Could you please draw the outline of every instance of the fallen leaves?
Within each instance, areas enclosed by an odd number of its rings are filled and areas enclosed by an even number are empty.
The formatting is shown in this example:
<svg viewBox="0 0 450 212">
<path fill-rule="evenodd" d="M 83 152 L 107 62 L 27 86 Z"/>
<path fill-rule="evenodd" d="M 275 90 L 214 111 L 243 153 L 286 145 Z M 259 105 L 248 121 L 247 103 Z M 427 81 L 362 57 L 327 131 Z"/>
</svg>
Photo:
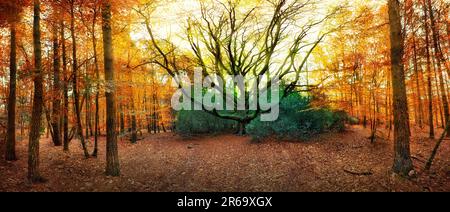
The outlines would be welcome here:
<svg viewBox="0 0 450 212">
<path fill-rule="evenodd" d="M 18 142 L 18 154 L 21 160 L 13 163 L 0 162 L 0 191 L 209 191 L 378 191 L 450 191 L 449 157 L 450 151 L 449 145 L 443 145 L 431 172 L 420 173 L 416 179 L 406 180 L 390 173 L 392 158 L 392 141 L 379 140 L 373 145 L 366 138 L 369 132 L 356 126 L 344 134 L 325 134 L 307 142 L 290 142 L 268 141 L 258 144 L 252 143 L 250 138 L 230 135 L 199 137 L 187 140 L 169 133 L 149 136 L 134 145 L 125 140 L 119 143 L 122 176 L 116 178 L 104 176 L 105 159 L 104 150 L 104 139 L 100 140 L 100 153 L 98 159 L 91 158 L 87 160 L 83 159 L 82 151 L 76 141 L 72 142 L 71 153 L 64 153 L 61 148 L 53 147 L 50 140 L 41 140 L 41 172 L 50 181 L 42 185 L 26 185 L 26 162 L 27 142 Z M 414 138 L 411 145 L 414 158 L 422 159 L 430 152 L 434 142 L 429 140 L 417 142 Z M 424 163 L 414 159 L 415 166 L 419 169 Z M 418 133 L 420 139 L 423 135 Z"/>
</svg>

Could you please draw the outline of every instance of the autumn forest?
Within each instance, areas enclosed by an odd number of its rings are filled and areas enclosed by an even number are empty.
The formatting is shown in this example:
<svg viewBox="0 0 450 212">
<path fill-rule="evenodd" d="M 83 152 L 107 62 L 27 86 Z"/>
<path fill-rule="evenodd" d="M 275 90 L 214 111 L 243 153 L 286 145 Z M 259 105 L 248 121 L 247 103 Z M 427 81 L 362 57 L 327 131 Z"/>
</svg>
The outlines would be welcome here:
<svg viewBox="0 0 450 212">
<path fill-rule="evenodd" d="M 142 191 L 215 192 L 356 191 L 450 191 L 450 4 L 449 0 L 386 0 L 380 1 L 346 0 L 39 0 L 0 0 L 0 191 L 89 191 Z"/>
</svg>

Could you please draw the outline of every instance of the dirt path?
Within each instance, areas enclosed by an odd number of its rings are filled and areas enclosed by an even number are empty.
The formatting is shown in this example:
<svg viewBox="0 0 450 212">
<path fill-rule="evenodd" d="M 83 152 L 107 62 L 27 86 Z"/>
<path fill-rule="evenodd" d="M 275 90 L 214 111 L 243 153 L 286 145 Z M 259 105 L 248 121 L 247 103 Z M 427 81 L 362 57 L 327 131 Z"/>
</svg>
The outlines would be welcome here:
<svg viewBox="0 0 450 212">
<path fill-rule="evenodd" d="M 71 146 L 71 154 L 63 153 L 61 148 L 52 147 L 50 141 L 43 140 L 41 146 L 41 164 L 42 174 L 49 179 L 49 183 L 32 186 L 26 183 L 26 158 L 27 142 L 19 142 L 18 149 L 19 161 L 12 163 L 0 162 L 0 191 L 450 191 L 450 146 L 447 141 L 443 144 L 431 173 L 421 174 L 417 179 L 407 180 L 393 175 L 389 172 L 392 161 L 392 142 L 379 140 L 373 145 L 367 140 L 368 133 L 358 126 L 342 134 L 333 133 L 320 136 L 311 141 L 302 143 L 269 141 L 261 144 L 252 144 L 249 137 L 239 137 L 231 135 L 212 136 L 194 139 L 183 139 L 172 134 L 153 135 L 141 141 L 136 145 L 128 144 L 126 140 L 119 142 L 122 176 L 118 178 L 111 178 L 103 176 L 104 164 L 104 139 L 101 140 L 101 151 L 98 159 L 83 159 L 78 142 L 74 141 Z M 412 153 L 416 159 L 414 161 L 417 167 L 423 167 L 422 161 L 428 156 L 435 142 L 427 139 L 419 139 L 427 135 L 416 132 L 412 144 Z M 358 176 L 347 172 L 371 173 L 373 174 Z"/>
</svg>

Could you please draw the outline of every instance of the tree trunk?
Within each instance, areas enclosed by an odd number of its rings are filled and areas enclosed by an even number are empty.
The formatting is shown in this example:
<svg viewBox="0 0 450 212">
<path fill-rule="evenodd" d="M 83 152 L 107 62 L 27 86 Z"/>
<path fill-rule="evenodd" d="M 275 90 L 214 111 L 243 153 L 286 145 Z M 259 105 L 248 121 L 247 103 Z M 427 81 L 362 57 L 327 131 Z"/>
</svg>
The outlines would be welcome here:
<svg viewBox="0 0 450 212">
<path fill-rule="evenodd" d="M 11 32 L 10 43 L 10 78 L 9 87 L 8 110 L 7 136 L 6 148 L 5 159 L 8 161 L 13 161 L 17 160 L 16 153 L 16 126 L 15 122 L 16 116 L 16 83 L 17 65 L 16 58 L 17 54 L 16 49 L 17 49 L 16 42 L 16 27 L 15 23 L 11 23 L 10 32 Z"/>
<path fill-rule="evenodd" d="M 85 136 L 86 140 L 89 140 L 90 136 L 89 132 L 90 126 L 90 106 L 91 102 L 90 100 L 90 96 L 87 90 L 85 93 L 85 98 L 86 102 L 85 107 Z M 86 76 L 87 78 L 87 73 Z M 85 85 L 88 86 L 90 85 Z"/>
<path fill-rule="evenodd" d="M 133 96 L 134 94 L 132 87 L 131 90 L 132 93 L 131 96 L 131 139 L 130 139 L 132 144 L 136 144 L 137 142 L 137 127 L 136 112 L 134 100 Z"/>
<path fill-rule="evenodd" d="M 111 0 L 106 0 L 102 2 L 102 29 L 103 35 L 104 57 L 105 74 L 106 86 L 107 86 L 106 90 L 107 124 L 106 165 L 106 175 L 111 176 L 120 176 L 120 169 L 117 144 L 116 129 L 115 130 L 116 122 L 115 85 L 113 56 L 112 37 L 111 14 Z"/>
<path fill-rule="evenodd" d="M 391 58 L 393 97 L 394 133 L 394 159 L 393 170 L 394 172 L 407 177 L 413 167 L 410 155 L 409 119 L 408 112 L 406 89 L 404 67 L 402 62 L 404 51 L 404 41 L 402 35 L 402 29 L 400 15 L 400 3 L 396 0 L 388 0 L 390 28 Z"/>
<path fill-rule="evenodd" d="M 63 77 L 64 81 L 63 86 L 63 132 L 64 130 L 63 137 L 63 145 L 64 151 L 69 151 L 69 123 L 68 117 L 69 107 L 68 86 L 69 81 L 67 77 L 68 76 L 67 69 L 67 65 L 66 44 L 65 34 L 64 27 L 65 29 L 64 21 L 61 20 L 60 24 L 61 26 L 60 37 L 61 35 L 62 53 L 62 61 Z"/>
<path fill-rule="evenodd" d="M 55 146 L 61 146 L 62 144 L 61 140 L 60 121 L 60 109 L 61 105 L 60 94 L 60 60 L 59 53 L 58 32 L 58 28 L 56 24 L 54 24 L 53 33 L 53 72 L 54 70 L 53 81 L 53 107 L 51 123 L 53 130 L 53 134 L 52 138 Z"/>
<path fill-rule="evenodd" d="M 137 144 L 137 124 L 136 115 L 134 107 L 134 103 L 132 103 L 133 105 L 131 120 L 131 143 L 135 144 L 136 142 Z"/>
<path fill-rule="evenodd" d="M 150 135 L 151 133 L 151 115 L 146 115 L 147 123 L 147 131 Z"/>
<path fill-rule="evenodd" d="M 43 108 L 43 87 L 42 64 L 41 45 L 40 22 L 40 0 L 34 0 L 34 9 L 33 32 L 34 62 L 34 94 L 33 101 L 32 114 L 29 137 L 28 162 L 28 179 L 33 183 L 37 183 L 45 181 L 40 174 L 39 167 L 39 146 L 41 123 L 41 119 Z"/>
<path fill-rule="evenodd" d="M 246 133 L 246 127 L 247 123 L 243 122 L 239 122 L 238 125 L 238 130 L 237 134 L 241 136 L 244 136 Z"/>
<path fill-rule="evenodd" d="M 153 109 L 152 122 L 153 120 L 152 125 L 154 134 L 157 134 L 157 124 L 158 120 L 157 115 L 157 111 L 155 110 L 157 110 L 156 106 L 157 102 L 156 91 L 153 91 L 152 99 L 153 101 Z"/>
<path fill-rule="evenodd" d="M 423 3 L 424 19 L 425 37 L 426 53 L 427 65 L 426 63 L 427 73 L 427 79 L 428 99 L 428 112 L 429 118 L 429 137 L 434 140 L 435 135 L 434 131 L 433 104 L 433 98 L 432 81 L 431 60 L 430 55 L 429 38 L 428 15 L 427 16 L 426 2 L 424 1 Z"/>
<path fill-rule="evenodd" d="M 100 85 L 100 76 L 98 59 L 97 52 L 97 40 L 95 35 L 96 15 L 94 15 L 92 30 L 93 30 L 92 35 L 92 39 L 94 55 L 95 74 L 96 76 L 96 88 L 95 107 L 96 107 L 95 111 L 94 142 L 94 150 L 92 155 L 97 158 L 98 152 L 98 137 L 100 132 L 99 131 L 99 106 L 100 108 L 99 101 L 99 97 L 100 91 L 99 93 Z"/>
<path fill-rule="evenodd" d="M 416 36 L 414 32 L 413 35 L 413 51 L 414 75 L 416 86 L 416 95 L 418 107 L 417 115 L 418 114 L 416 122 L 421 129 L 423 126 L 423 110 L 422 97 L 420 87 L 420 82 L 419 78 L 420 73 L 417 58 L 417 50 L 415 36 Z"/>
<path fill-rule="evenodd" d="M 126 108 L 127 114 L 127 132 L 130 133 L 131 133 L 132 129 L 131 122 L 132 122 L 132 118 L 131 116 L 129 103 L 128 103 Z"/>
<path fill-rule="evenodd" d="M 377 103 L 376 96 L 374 88 L 371 92 L 371 96 L 373 101 L 373 105 L 374 107 L 372 113 L 373 113 L 372 116 L 373 116 L 371 122 L 371 136 L 369 137 L 371 141 L 371 143 L 374 143 L 376 139 L 377 127 Z"/>
<path fill-rule="evenodd" d="M 124 105 L 120 104 L 120 133 L 123 134 L 125 133 L 125 125 L 123 106 Z"/>
<path fill-rule="evenodd" d="M 73 77 L 73 92 L 75 103 L 74 101 L 76 115 L 77 123 L 77 132 L 82 145 L 83 151 L 86 158 L 90 156 L 88 152 L 83 134 L 83 131 L 81 119 L 81 110 L 79 102 L 79 95 L 77 85 L 78 76 L 77 71 L 78 73 L 77 54 L 76 42 L 75 31 L 75 27 L 74 6 L 72 1 L 71 8 L 71 24 L 70 28 L 72 39 L 72 47 L 73 61 L 72 65 Z"/>
<path fill-rule="evenodd" d="M 391 100 L 392 96 L 391 87 L 391 80 L 389 74 L 386 78 L 386 84 L 387 86 L 385 96 L 386 94 L 386 118 L 385 118 L 387 123 L 385 128 L 389 130 L 388 137 L 388 139 L 390 139 L 390 135 L 392 128 L 392 123 L 391 119 L 392 117 L 391 112 L 390 110 L 392 105 Z"/>
</svg>

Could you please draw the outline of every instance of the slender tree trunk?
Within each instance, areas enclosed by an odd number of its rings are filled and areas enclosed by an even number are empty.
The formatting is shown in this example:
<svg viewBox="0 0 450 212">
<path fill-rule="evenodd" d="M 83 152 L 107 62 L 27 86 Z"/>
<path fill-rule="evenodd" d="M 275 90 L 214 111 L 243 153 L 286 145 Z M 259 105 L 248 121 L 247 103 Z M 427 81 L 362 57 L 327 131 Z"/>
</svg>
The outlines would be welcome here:
<svg viewBox="0 0 450 212">
<path fill-rule="evenodd" d="M 410 156 L 409 118 L 408 113 L 407 99 L 406 90 L 404 69 L 402 60 L 404 52 L 404 41 L 402 35 L 402 29 L 400 15 L 400 4 L 398 0 L 388 0 L 390 28 L 391 56 L 392 80 L 392 84 L 394 97 L 393 102 L 394 126 L 394 158 L 393 171 L 403 176 L 407 176 L 413 168 L 412 162 Z"/>
<path fill-rule="evenodd" d="M 423 2 L 424 20 L 425 36 L 426 54 L 427 64 L 426 62 L 427 74 L 427 80 L 428 100 L 429 131 L 429 137 L 434 140 L 435 135 L 434 131 L 433 102 L 432 78 L 431 63 L 430 53 L 429 40 L 429 35 L 428 18 L 425 0 Z"/>
<path fill-rule="evenodd" d="M 67 65 L 66 45 L 65 32 L 64 27 L 65 29 L 65 25 L 63 20 L 60 21 L 61 28 L 60 33 L 62 49 L 62 59 L 63 79 L 64 81 L 63 84 L 63 132 L 64 130 L 63 137 L 63 145 L 64 151 L 69 151 L 69 123 L 68 117 L 69 107 L 68 86 L 69 81 L 67 77 L 68 76 Z"/>
<path fill-rule="evenodd" d="M 136 142 L 137 144 L 137 126 L 136 113 L 134 104 L 134 100 L 132 98 L 131 102 L 132 106 L 131 123 L 131 143 L 135 144 Z"/>
<path fill-rule="evenodd" d="M 99 93 L 100 85 L 100 76 L 97 49 L 97 41 L 95 33 L 96 17 L 98 16 L 94 15 L 92 26 L 92 39 L 94 55 L 95 74 L 96 76 L 96 88 L 95 105 L 96 109 L 95 110 L 94 139 L 94 150 L 92 155 L 97 158 L 98 152 L 98 147 L 99 127 L 99 106 L 100 108 L 99 101 L 99 97 L 100 91 Z"/>
<path fill-rule="evenodd" d="M 20 117 L 20 136 L 23 137 L 24 135 L 24 119 L 22 115 L 18 116 Z"/>
<path fill-rule="evenodd" d="M 157 111 L 157 115 L 155 116 L 157 116 L 158 132 L 159 133 L 161 132 L 162 120 L 161 122 L 162 117 L 161 114 L 160 110 L 161 112 L 161 107 L 159 102 L 158 99 L 158 95 L 156 92 L 155 96 L 156 104 Z"/>
<path fill-rule="evenodd" d="M 41 125 L 41 118 L 43 110 L 43 87 L 42 64 L 41 43 L 40 20 L 40 0 L 34 0 L 34 9 L 33 32 L 34 62 L 34 93 L 33 102 L 31 123 L 30 128 L 29 140 L 28 159 L 28 179 L 33 183 L 38 183 L 46 180 L 41 176 L 39 169 L 39 145 Z"/>
<path fill-rule="evenodd" d="M 239 122 L 238 125 L 238 135 L 242 136 L 246 134 L 246 124 L 243 122 Z"/>
<path fill-rule="evenodd" d="M 60 94 L 61 90 L 60 89 L 60 62 L 59 51 L 58 32 L 58 28 L 56 24 L 54 24 L 53 33 L 53 72 L 54 70 L 53 79 L 53 97 L 52 95 L 53 101 L 53 107 L 51 123 L 53 130 L 53 135 L 52 139 L 55 146 L 61 146 L 62 144 L 61 140 L 60 121 L 60 109 L 61 105 Z"/>
<path fill-rule="evenodd" d="M 371 123 L 371 135 L 370 137 L 371 143 L 374 143 L 376 139 L 377 127 L 377 103 L 375 91 L 373 88 L 371 92 L 371 96 L 373 103 L 373 109 L 372 111 L 373 115 Z"/>
<path fill-rule="evenodd" d="M 72 65 L 73 77 L 73 92 L 75 103 L 74 101 L 77 123 L 77 132 L 82 145 L 83 151 L 86 158 L 90 156 L 88 152 L 83 134 L 83 131 L 81 119 L 81 110 L 79 100 L 79 95 L 77 86 L 78 76 L 77 50 L 76 46 L 75 27 L 74 6 L 73 2 L 72 1 L 71 8 L 71 24 L 70 28 L 72 39 L 72 47 L 73 61 Z"/>
<path fill-rule="evenodd" d="M 147 113 L 146 117 L 147 121 L 147 130 L 150 135 L 151 133 L 151 122 L 152 124 L 151 119 L 151 115 L 148 115 Z"/>
<path fill-rule="evenodd" d="M 111 12 L 111 0 L 106 0 L 102 2 L 102 25 L 103 39 L 104 55 L 105 77 L 106 82 L 107 86 L 106 90 L 107 124 L 106 164 L 106 175 L 111 176 L 120 176 L 120 169 L 118 153 L 116 130 L 116 115 L 115 92 L 115 84 L 114 71 L 112 39 Z"/>
<path fill-rule="evenodd" d="M 134 98 L 134 94 L 135 92 L 133 88 L 131 86 L 131 103 L 130 101 L 131 107 L 131 139 L 130 139 L 132 144 L 136 144 L 137 142 L 137 123 L 136 112 L 136 108 Z M 131 82 L 133 82 L 133 76 L 131 76 Z M 139 97 L 138 98 L 139 100 Z"/>
<path fill-rule="evenodd" d="M 16 116 L 16 85 L 17 63 L 16 58 L 17 54 L 16 35 L 16 24 L 11 22 L 10 31 L 10 73 L 9 91 L 8 106 L 8 114 L 7 133 L 7 137 L 5 159 L 8 161 L 13 161 L 17 160 L 16 153 L 16 126 L 15 122 Z"/>
<path fill-rule="evenodd" d="M 387 89 L 386 93 L 387 97 L 386 106 L 386 117 L 387 125 L 386 127 L 389 131 L 388 137 L 390 140 L 390 137 L 392 129 L 392 110 L 391 112 L 392 101 L 391 78 L 391 76 L 389 75 L 385 78 L 387 78 Z"/>
<path fill-rule="evenodd" d="M 85 137 L 89 142 L 90 137 L 93 135 L 91 119 L 91 108 L 92 104 L 91 97 L 91 86 L 90 77 L 88 72 L 89 68 L 88 63 L 85 63 L 85 71 L 84 76 L 86 80 L 85 81 L 85 89 L 84 96 L 86 104 L 85 105 Z M 86 53 L 86 57 L 90 57 L 87 55 Z"/>
<path fill-rule="evenodd" d="M 420 128 L 423 128 L 423 110 L 422 97 L 420 87 L 420 83 L 419 76 L 421 71 L 419 69 L 417 55 L 417 50 L 415 36 L 416 36 L 414 32 L 413 34 L 413 51 L 414 57 L 413 55 L 414 71 L 414 75 L 416 86 L 416 90 L 418 109 L 417 113 L 418 115 L 417 119 L 418 117 L 417 123 Z"/>
<path fill-rule="evenodd" d="M 90 96 L 88 92 L 86 92 L 84 97 L 86 102 L 85 107 L 85 137 L 89 142 L 90 134 L 89 136 L 90 114 Z M 87 84 L 86 86 L 88 86 Z"/>
<path fill-rule="evenodd" d="M 388 124 L 389 112 L 389 97 L 390 95 L 388 94 L 389 88 L 389 80 L 387 76 L 386 78 L 386 84 L 387 86 L 385 94 L 385 101 L 384 99 L 385 107 L 385 121 L 384 119 L 385 123 L 385 129 L 388 129 L 389 128 L 387 122 Z"/>
<path fill-rule="evenodd" d="M 157 107 L 156 109 L 157 104 L 157 100 L 156 93 L 154 93 L 153 96 L 153 128 L 154 134 L 157 134 L 157 126 L 158 120 Z"/>
<path fill-rule="evenodd" d="M 125 133 L 125 125 L 124 121 L 125 122 L 123 105 L 120 103 L 119 102 L 120 106 L 119 105 L 120 109 L 120 133 L 123 134 Z"/>
<path fill-rule="evenodd" d="M 129 104 L 128 102 L 126 109 L 127 107 L 127 129 L 128 133 L 131 133 L 132 129 L 131 125 L 132 119 L 130 111 L 131 111 L 130 108 Z"/>
</svg>

